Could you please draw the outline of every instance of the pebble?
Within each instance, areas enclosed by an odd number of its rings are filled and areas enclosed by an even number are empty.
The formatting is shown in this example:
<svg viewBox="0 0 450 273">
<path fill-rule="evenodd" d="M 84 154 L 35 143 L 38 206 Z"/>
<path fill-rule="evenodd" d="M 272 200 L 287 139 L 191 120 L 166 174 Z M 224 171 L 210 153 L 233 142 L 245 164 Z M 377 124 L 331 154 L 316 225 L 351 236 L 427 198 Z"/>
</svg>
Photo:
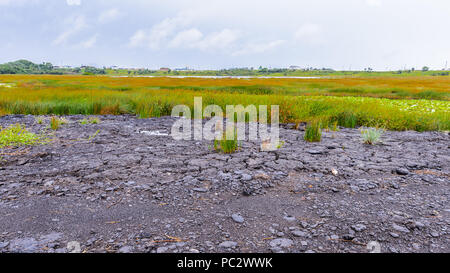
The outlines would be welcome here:
<svg viewBox="0 0 450 273">
<path fill-rule="evenodd" d="M 299 230 L 296 230 L 292 231 L 292 234 L 297 237 L 305 237 L 308 235 L 304 232 Z"/>
<path fill-rule="evenodd" d="M 355 224 L 357 225 L 353 225 L 352 228 L 354 230 L 358 232 L 360 232 L 366 230 L 367 227 L 363 224 Z"/>
<path fill-rule="evenodd" d="M 232 214 L 232 216 L 231 216 L 233 220 L 237 223 L 242 223 L 240 224 L 244 223 L 245 220 L 244 219 L 240 214 Z"/>
<path fill-rule="evenodd" d="M 228 248 L 233 248 L 237 246 L 237 243 L 232 241 L 226 241 L 221 243 L 220 242 L 219 247 Z"/>
<path fill-rule="evenodd" d="M 407 169 L 403 168 L 398 168 L 397 170 L 396 168 L 396 173 L 399 175 L 404 175 L 402 176 L 407 175 L 410 173 Z"/>
<path fill-rule="evenodd" d="M 409 229 L 405 228 L 407 227 L 400 226 L 394 223 L 392 226 L 394 230 L 398 231 L 399 232 L 408 233 L 410 232 Z"/>
<path fill-rule="evenodd" d="M 271 241 L 270 241 L 269 245 L 274 248 L 275 247 L 283 248 L 287 248 L 291 247 L 294 243 L 291 239 L 282 238 L 278 238 Z"/>
</svg>

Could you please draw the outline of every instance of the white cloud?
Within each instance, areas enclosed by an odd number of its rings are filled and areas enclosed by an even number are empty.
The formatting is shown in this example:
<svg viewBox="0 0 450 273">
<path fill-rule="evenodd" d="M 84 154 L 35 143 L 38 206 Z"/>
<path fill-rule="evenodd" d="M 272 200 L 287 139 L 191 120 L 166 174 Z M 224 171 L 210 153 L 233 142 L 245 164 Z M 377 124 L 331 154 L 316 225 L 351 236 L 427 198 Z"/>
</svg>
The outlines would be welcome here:
<svg viewBox="0 0 450 273">
<path fill-rule="evenodd" d="M 202 40 L 197 43 L 196 47 L 202 50 L 203 50 L 226 49 L 232 46 L 235 41 L 239 38 L 240 34 L 240 32 L 236 30 L 227 29 L 221 30 L 223 31 L 213 33 L 209 35 Z"/>
<path fill-rule="evenodd" d="M 135 33 L 129 40 L 129 46 L 132 47 L 137 47 L 142 46 L 144 45 L 146 40 L 147 40 L 147 35 L 145 31 L 143 30 L 139 30 L 135 32 Z"/>
<path fill-rule="evenodd" d="M 155 50 L 159 49 L 162 44 L 166 42 L 169 37 L 175 33 L 178 28 L 188 25 L 192 19 L 191 13 L 183 12 L 172 18 L 167 18 L 155 25 L 149 30 L 139 30 L 130 38 L 129 45 L 131 47 L 148 47 Z"/>
<path fill-rule="evenodd" d="M 77 6 L 81 5 L 81 0 L 66 0 L 67 5 L 72 6 Z"/>
<path fill-rule="evenodd" d="M 96 45 L 98 34 L 97 34 L 93 36 L 87 40 L 80 43 L 77 47 L 83 48 L 84 49 L 88 49 L 94 47 L 95 43 Z"/>
<path fill-rule="evenodd" d="M 241 55 L 252 54 L 264 53 L 265 52 L 273 49 L 282 45 L 286 43 L 286 41 L 284 40 L 277 40 L 266 43 L 252 43 L 248 44 L 241 49 L 232 53 L 233 56 L 237 56 Z"/>
<path fill-rule="evenodd" d="M 67 25 L 67 29 L 60 34 L 53 42 L 53 45 L 60 45 L 66 43 L 69 38 L 83 29 L 87 27 L 87 24 L 84 16 L 80 15 L 80 16 L 73 17 L 66 20 L 65 24 Z"/>
<path fill-rule="evenodd" d="M 367 5 L 377 7 L 381 6 L 382 4 L 381 0 L 367 0 L 365 1 Z"/>
<path fill-rule="evenodd" d="M 194 28 L 191 29 L 179 32 L 171 41 L 169 44 L 169 47 L 175 48 L 183 46 L 190 47 L 195 47 L 196 44 L 202 39 L 203 35 L 198 29 Z"/>
<path fill-rule="evenodd" d="M 116 8 L 112 8 L 114 9 L 111 9 L 104 11 L 99 15 L 98 20 L 101 23 L 106 23 L 112 21 L 116 19 L 120 16 L 120 11 Z"/>
<path fill-rule="evenodd" d="M 214 32 L 206 36 L 200 31 L 196 28 L 190 28 L 192 29 L 185 30 L 178 33 L 175 36 L 167 45 L 171 48 L 185 49 L 187 48 L 192 49 L 196 49 L 204 51 L 221 50 L 229 50 L 236 46 L 237 41 L 240 36 L 240 32 L 236 30 L 224 29 L 218 32 Z"/>
</svg>

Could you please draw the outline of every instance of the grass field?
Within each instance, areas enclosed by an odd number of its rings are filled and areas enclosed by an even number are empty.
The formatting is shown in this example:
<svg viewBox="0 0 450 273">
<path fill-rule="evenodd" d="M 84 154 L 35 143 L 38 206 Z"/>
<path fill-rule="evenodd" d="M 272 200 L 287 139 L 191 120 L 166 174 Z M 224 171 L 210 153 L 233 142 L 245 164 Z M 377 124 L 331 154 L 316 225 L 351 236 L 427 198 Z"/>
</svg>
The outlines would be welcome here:
<svg viewBox="0 0 450 273">
<path fill-rule="evenodd" d="M 204 105 L 215 104 L 224 108 L 227 105 L 280 105 L 280 121 L 286 123 L 321 121 L 324 125 L 336 122 L 344 127 L 365 126 L 380 126 L 393 130 L 450 130 L 450 76 L 366 77 L 340 77 L 313 79 L 215 79 L 193 78 L 149 78 L 133 77 L 129 78 L 98 76 L 0 75 L 0 115 L 9 114 L 32 114 L 36 115 L 51 114 L 61 115 L 76 114 L 114 114 L 133 113 L 143 118 L 170 115 L 174 105 L 183 104 L 193 107 L 194 96 L 202 96 Z"/>
</svg>

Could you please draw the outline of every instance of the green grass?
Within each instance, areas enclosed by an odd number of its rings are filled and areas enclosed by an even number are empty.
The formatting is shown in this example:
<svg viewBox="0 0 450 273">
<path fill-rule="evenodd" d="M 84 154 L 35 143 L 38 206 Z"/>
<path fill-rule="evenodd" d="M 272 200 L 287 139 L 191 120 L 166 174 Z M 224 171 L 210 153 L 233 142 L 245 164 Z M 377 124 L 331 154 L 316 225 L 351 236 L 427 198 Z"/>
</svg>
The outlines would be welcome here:
<svg viewBox="0 0 450 273">
<path fill-rule="evenodd" d="M 27 130 L 24 125 L 19 124 L 15 124 L 8 127 L 4 129 L 0 126 L 0 148 L 11 147 L 17 147 L 27 145 L 34 145 L 39 144 L 44 142 L 44 138 L 33 133 Z"/>
<path fill-rule="evenodd" d="M 380 142 L 381 142 L 381 137 L 383 134 L 385 130 L 384 129 L 374 128 L 371 128 L 367 129 L 363 129 L 361 132 L 364 144 L 374 145 Z"/>
<path fill-rule="evenodd" d="M 8 76 L 0 75 L 0 82 L 14 83 L 14 88 L 0 88 L 0 115 L 9 114 L 53 115 L 61 116 L 68 115 L 105 115 L 134 114 L 141 118 L 157 117 L 170 115 L 173 107 L 180 104 L 188 105 L 193 113 L 194 96 L 202 96 L 204 106 L 214 104 L 219 106 L 225 111 L 226 105 L 267 105 L 270 110 L 270 105 L 280 105 L 280 123 L 297 123 L 317 120 L 326 126 L 334 123 L 338 126 L 353 128 L 361 126 L 370 127 L 381 126 L 390 130 L 415 130 L 419 131 L 450 130 L 449 77 L 409 77 L 405 79 L 397 77 L 371 77 L 363 78 L 359 77 L 298 80 L 286 79 L 186 79 L 156 78 L 123 78 L 68 76 Z M 89 120 L 81 122 L 88 124 Z M 425 99 L 412 99 L 416 97 Z"/>
<path fill-rule="evenodd" d="M 214 140 L 214 150 L 222 152 L 226 154 L 230 154 L 236 152 L 239 147 L 239 143 L 237 139 L 237 132 L 235 128 L 234 132 L 235 133 L 231 132 L 229 133 L 234 137 L 228 137 L 227 139 L 227 135 L 225 132 L 220 140 L 217 140 L 219 139 Z"/>
<path fill-rule="evenodd" d="M 55 131 L 59 129 L 62 123 L 62 121 L 57 117 L 52 117 L 50 121 L 50 128 Z"/>
<path fill-rule="evenodd" d="M 94 124 L 98 124 L 100 123 L 100 119 L 96 117 L 92 117 L 88 119 L 83 119 L 79 121 L 81 125 Z"/>
<path fill-rule="evenodd" d="M 321 124 L 319 121 L 314 121 L 307 125 L 305 132 L 304 139 L 309 142 L 320 142 L 321 140 L 322 133 Z"/>
</svg>

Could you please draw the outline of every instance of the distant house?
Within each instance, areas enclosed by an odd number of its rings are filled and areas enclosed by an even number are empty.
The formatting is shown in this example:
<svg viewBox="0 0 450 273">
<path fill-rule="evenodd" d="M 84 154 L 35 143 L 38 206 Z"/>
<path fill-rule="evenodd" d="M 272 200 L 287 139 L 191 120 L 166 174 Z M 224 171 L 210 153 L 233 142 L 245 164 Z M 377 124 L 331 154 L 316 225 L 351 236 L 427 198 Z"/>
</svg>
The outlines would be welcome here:
<svg viewBox="0 0 450 273">
<path fill-rule="evenodd" d="M 160 68 L 160 71 L 165 72 L 169 72 L 170 70 L 170 68 Z"/>
<path fill-rule="evenodd" d="M 186 68 L 175 68 L 175 71 L 191 71 L 193 70 L 188 67 L 184 67 Z"/>
</svg>

